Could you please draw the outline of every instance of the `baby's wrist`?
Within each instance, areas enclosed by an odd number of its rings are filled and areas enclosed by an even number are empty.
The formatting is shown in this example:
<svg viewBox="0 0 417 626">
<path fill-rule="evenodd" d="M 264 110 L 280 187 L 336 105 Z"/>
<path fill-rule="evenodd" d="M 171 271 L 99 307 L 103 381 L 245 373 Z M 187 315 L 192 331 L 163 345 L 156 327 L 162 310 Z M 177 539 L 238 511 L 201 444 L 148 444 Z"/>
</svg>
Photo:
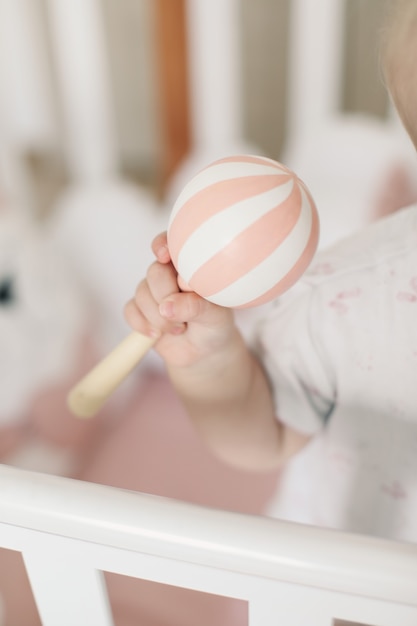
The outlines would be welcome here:
<svg viewBox="0 0 417 626">
<path fill-rule="evenodd" d="M 213 395 L 213 385 L 217 388 L 227 381 L 244 376 L 244 372 L 252 357 L 237 328 L 235 328 L 227 339 L 222 343 L 218 343 L 214 350 L 202 352 L 200 357 L 195 358 L 192 362 L 180 366 L 167 364 L 167 368 L 171 381 L 181 395 L 194 395 L 202 397 L 206 394 Z"/>
</svg>

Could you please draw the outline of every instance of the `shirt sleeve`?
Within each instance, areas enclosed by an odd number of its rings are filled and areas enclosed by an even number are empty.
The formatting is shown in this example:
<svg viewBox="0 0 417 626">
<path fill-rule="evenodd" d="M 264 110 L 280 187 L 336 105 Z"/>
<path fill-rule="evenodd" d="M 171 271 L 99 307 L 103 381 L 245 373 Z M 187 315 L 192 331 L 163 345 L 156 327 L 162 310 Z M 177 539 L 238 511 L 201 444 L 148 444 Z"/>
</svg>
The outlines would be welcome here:
<svg viewBox="0 0 417 626">
<path fill-rule="evenodd" d="M 320 326 L 320 311 L 314 304 L 314 288 L 305 286 L 304 290 L 291 297 L 278 300 L 275 307 L 258 326 L 256 349 L 266 370 L 272 387 L 277 416 L 279 420 L 297 431 L 307 435 L 313 435 L 323 428 L 332 414 L 336 400 L 336 391 L 333 372 L 326 358 L 326 353 L 318 330 Z"/>
</svg>

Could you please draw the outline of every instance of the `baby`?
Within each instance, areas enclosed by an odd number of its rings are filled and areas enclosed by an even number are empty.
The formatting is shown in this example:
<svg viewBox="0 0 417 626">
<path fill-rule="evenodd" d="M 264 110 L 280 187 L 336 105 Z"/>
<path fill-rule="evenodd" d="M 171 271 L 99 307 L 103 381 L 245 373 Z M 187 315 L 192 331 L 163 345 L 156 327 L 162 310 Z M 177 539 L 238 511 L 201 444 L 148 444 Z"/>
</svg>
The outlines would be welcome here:
<svg viewBox="0 0 417 626">
<path fill-rule="evenodd" d="M 127 320 L 133 329 L 157 338 L 155 348 L 162 357 L 174 387 L 200 434 L 220 458 L 243 469 L 264 470 L 279 466 L 283 468 L 283 481 L 269 512 L 279 518 L 417 542 L 417 206 L 410 206 L 377 222 L 319 255 L 294 289 L 280 298 L 258 325 L 255 345 L 247 345 L 239 330 L 232 311 L 207 302 L 195 294 L 180 292 L 176 272 L 171 262 L 164 233 L 155 238 L 152 246 L 156 259 L 125 310 Z M 386 82 L 410 136 L 417 146 L 417 82 L 413 72 L 417 41 L 417 5 L 414 0 L 399 0 L 390 3 L 382 45 L 382 60 Z"/>
</svg>

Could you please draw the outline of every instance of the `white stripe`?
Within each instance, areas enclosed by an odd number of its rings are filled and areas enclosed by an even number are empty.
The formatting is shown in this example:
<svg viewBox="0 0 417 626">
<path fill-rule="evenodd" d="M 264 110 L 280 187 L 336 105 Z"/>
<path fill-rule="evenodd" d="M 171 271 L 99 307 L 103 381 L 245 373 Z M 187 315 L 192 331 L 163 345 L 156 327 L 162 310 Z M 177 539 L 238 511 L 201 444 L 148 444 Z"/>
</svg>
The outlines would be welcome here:
<svg viewBox="0 0 417 626">
<path fill-rule="evenodd" d="M 285 183 L 265 192 L 238 202 L 212 216 L 193 232 L 185 242 L 178 256 L 177 269 L 181 277 L 188 283 L 196 271 L 219 252 L 241 233 L 264 215 L 283 203 L 290 196 L 295 182 L 291 179 Z"/>
<path fill-rule="evenodd" d="M 281 281 L 295 265 L 303 254 L 311 235 L 313 211 L 305 191 L 300 187 L 302 199 L 302 208 L 298 222 L 288 236 L 276 250 L 260 264 L 228 287 L 207 298 L 210 301 L 225 307 L 234 307 L 243 306 L 249 302 L 261 296 Z"/>
<path fill-rule="evenodd" d="M 249 176 L 273 175 L 288 174 L 286 170 L 280 167 L 279 164 L 273 165 L 273 160 L 266 160 L 265 164 L 261 163 L 243 162 L 237 162 L 215 163 L 200 172 L 185 185 L 174 204 L 171 213 L 169 223 L 169 227 L 182 206 L 191 198 L 196 194 L 206 188 L 216 183 L 237 178 L 243 178 Z"/>
</svg>

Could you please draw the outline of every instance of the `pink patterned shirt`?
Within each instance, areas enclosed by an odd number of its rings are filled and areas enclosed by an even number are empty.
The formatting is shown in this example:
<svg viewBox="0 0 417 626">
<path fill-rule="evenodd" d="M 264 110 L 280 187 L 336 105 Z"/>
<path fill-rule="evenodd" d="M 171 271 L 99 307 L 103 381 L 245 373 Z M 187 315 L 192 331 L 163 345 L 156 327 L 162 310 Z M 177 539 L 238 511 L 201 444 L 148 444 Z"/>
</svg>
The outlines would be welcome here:
<svg viewBox="0 0 417 626">
<path fill-rule="evenodd" d="M 260 353 L 274 389 L 277 415 L 294 429 L 314 436 L 305 449 L 290 461 L 270 510 L 271 514 L 281 518 L 356 532 L 417 542 L 417 206 L 412 206 L 378 222 L 318 255 L 309 270 L 295 287 L 278 301 L 259 326 Z"/>
</svg>

